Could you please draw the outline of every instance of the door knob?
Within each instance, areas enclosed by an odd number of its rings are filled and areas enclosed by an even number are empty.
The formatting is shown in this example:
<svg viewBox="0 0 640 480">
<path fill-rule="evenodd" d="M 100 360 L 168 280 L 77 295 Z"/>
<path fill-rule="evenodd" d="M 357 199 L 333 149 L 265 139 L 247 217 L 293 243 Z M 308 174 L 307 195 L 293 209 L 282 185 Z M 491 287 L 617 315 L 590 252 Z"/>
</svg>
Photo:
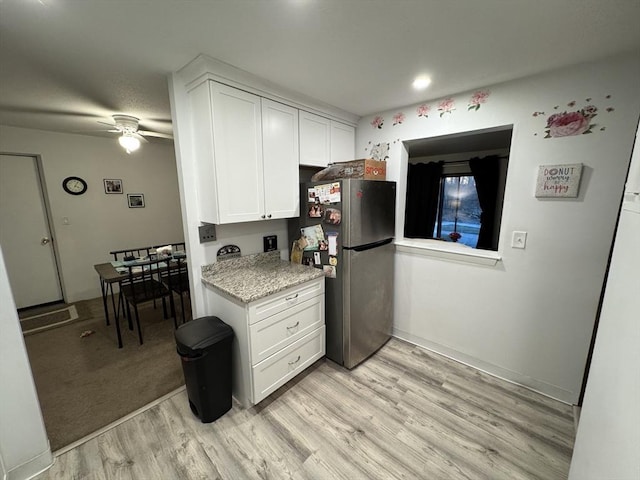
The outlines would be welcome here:
<svg viewBox="0 0 640 480">
<path fill-rule="evenodd" d="M 41 240 L 41 245 L 46 245 L 51 242 L 51 239 L 48 237 L 43 237 Z"/>
</svg>

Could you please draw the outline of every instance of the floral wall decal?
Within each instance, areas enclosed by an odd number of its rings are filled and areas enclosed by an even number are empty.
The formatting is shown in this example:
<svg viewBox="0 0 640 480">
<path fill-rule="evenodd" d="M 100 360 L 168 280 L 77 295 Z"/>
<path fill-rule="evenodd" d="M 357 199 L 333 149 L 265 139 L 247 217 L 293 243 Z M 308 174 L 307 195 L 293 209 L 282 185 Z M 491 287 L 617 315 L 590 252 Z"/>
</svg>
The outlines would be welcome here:
<svg viewBox="0 0 640 480">
<path fill-rule="evenodd" d="M 472 96 L 469 101 L 468 108 L 469 111 L 473 110 L 476 111 L 480 108 L 481 104 L 485 104 L 490 94 L 490 90 L 477 90 Z"/>
<path fill-rule="evenodd" d="M 591 133 L 595 124 L 591 124 L 591 119 L 597 115 L 597 108 L 592 105 L 586 105 L 583 109 L 573 112 L 556 113 L 548 117 L 544 138 L 560 137 Z"/>
<path fill-rule="evenodd" d="M 544 138 L 555 138 L 579 135 L 592 133 L 597 124 L 592 121 L 598 115 L 599 109 L 592 102 L 593 98 L 585 98 L 586 105 L 573 111 L 566 110 L 559 113 L 554 113 L 547 118 L 547 122 L 544 130 L 545 134 Z M 578 101 L 572 100 L 565 105 L 571 109 L 576 108 Z M 534 117 L 545 116 L 545 111 L 536 111 L 531 115 Z M 606 107 L 605 112 L 610 113 L 616 110 L 612 107 Z M 554 105 L 553 110 L 560 110 L 560 105 Z M 600 126 L 599 131 L 606 131 L 606 126 Z M 610 94 L 604 98 L 611 99 Z"/>
<path fill-rule="evenodd" d="M 421 104 L 423 105 L 418 106 L 416 110 L 418 117 L 423 117 L 427 118 L 431 108 L 430 106 L 426 104 Z"/>
<path fill-rule="evenodd" d="M 405 117 L 404 113 L 400 112 L 393 115 L 393 125 L 402 124 L 405 119 Z"/>
<path fill-rule="evenodd" d="M 372 146 L 370 153 L 370 158 L 375 160 L 382 161 L 386 161 L 389 157 L 388 152 L 389 154 L 389 143 L 379 143 Z"/>
<path fill-rule="evenodd" d="M 440 117 L 441 117 L 446 113 L 451 113 L 454 109 L 455 111 L 455 106 L 454 99 L 452 98 L 448 98 L 443 100 L 438 104 L 438 110 L 440 113 Z"/>
<path fill-rule="evenodd" d="M 384 121 L 383 117 L 379 116 L 377 116 L 372 120 L 371 125 L 375 128 L 382 129 L 383 123 L 384 125 Z"/>
</svg>

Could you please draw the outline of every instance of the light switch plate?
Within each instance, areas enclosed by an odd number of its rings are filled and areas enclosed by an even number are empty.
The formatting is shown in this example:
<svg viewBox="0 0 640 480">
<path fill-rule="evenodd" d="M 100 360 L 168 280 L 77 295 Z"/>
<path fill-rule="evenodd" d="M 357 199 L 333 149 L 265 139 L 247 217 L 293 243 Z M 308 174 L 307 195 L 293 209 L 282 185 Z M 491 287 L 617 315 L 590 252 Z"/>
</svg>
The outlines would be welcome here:
<svg viewBox="0 0 640 480">
<path fill-rule="evenodd" d="M 511 247 L 514 248 L 525 249 L 526 245 L 527 232 L 519 231 L 513 231 L 512 238 Z"/>
<path fill-rule="evenodd" d="M 216 233 L 215 224 L 206 224 L 198 227 L 200 243 L 211 242 L 216 240 Z"/>
</svg>

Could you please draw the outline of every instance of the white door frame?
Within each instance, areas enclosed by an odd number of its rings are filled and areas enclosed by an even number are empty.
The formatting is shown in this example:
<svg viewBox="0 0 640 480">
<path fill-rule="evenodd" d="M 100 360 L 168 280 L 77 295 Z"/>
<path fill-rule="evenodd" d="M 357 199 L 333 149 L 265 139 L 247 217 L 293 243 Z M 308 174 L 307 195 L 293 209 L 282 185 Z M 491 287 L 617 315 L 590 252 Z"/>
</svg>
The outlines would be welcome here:
<svg viewBox="0 0 640 480">
<path fill-rule="evenodd" d="M 49 202 L 49 198 L 44 175 L 44 169 L 41 156 L 38 154 L 20 153 L 0 151 L 0 155 L 16 156 L 21 157 L 26 157 L 34 159 L 36 168 L 40 193 L 45 217 L 47 223 L 47 227 L 52 239 L 52 249 L 60 291 L 62 296 L 62 300 L 66 302 L 66 295 L 61 266 L 60 261 L 60 257 L 57 244 L 57 234 L 54 228 L 50 206 Z M 7 255 L 6 250 L 4 255 Z"/>
</svg>

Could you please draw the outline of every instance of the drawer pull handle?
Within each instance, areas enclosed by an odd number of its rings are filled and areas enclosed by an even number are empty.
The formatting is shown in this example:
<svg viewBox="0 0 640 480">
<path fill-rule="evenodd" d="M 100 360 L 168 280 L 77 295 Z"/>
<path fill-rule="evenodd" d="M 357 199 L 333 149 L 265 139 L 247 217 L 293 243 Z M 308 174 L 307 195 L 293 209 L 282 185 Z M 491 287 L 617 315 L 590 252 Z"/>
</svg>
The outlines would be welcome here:
<svg viewBox="0 0 640 480">
<path fill-rule="evenodd" d="M 294 329 L 298 327 L 300 322 L 298 320 L 295 325 L 285 327 L 288 329 L 286 330 L 289 330 Z"/>
<path fill-rule="evenodd" d="M 285 300 L 288 301 L 294 300 L 297 299 L 299 294 L 297 292 L 296 294 L 290 297 L 286 297 Z"/>
<path fill-rule="evenodd" d="M 292 366 L 298 363 L 301 357 L 300 356 L 299 354 L 297 358 L 295 361 L 288 362 L 289 366 Z"/>
</svg>

